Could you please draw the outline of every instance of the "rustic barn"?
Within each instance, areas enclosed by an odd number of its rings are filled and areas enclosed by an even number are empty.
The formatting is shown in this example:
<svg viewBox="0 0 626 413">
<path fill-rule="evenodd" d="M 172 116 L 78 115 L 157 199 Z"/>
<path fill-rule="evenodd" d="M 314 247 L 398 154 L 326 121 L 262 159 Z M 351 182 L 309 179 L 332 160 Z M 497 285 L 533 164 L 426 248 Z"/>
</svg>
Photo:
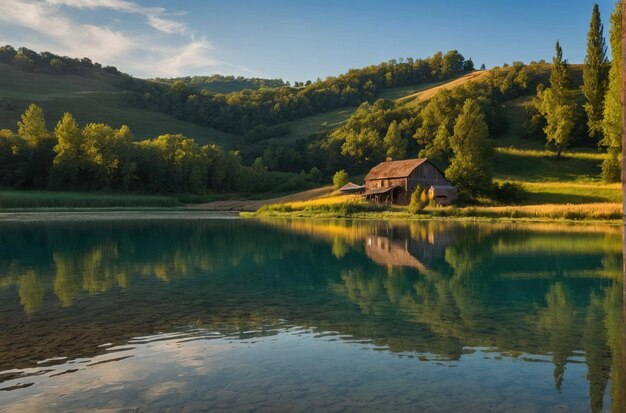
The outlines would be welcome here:
<svg viewBox="0 0 626 413">
<path fill-rule="evenodd" d="M 432 185 L 428 190 L 428 198 L 433 201 L 439 206 L 447 206 L 452 204 L 456 200 L 458 195 L 457 190 L 454 186 L 448 185 L 449 186 L 441 185 Z"/>
<path fill-rule="evenodd" d="M 365 179 L 365 191 L 363 195 L 374 202 L 387 203 L 408 204 L 412 194 L 418 185 L 425 189 L 435 186 L 451 186 L 450 182 L 446 180 L 443 172 L 426 158 L 395 161 L 389 161 L 383 162 L 371 169 Z"/>
<path fill-rule="evenodd" d="M 363 193 L 365 189 L 365 185 L 358 185 L 351 182 L 349 182 L 342 187 L 338 190 L 343 194 L 358 194 Z"/>
</svg>

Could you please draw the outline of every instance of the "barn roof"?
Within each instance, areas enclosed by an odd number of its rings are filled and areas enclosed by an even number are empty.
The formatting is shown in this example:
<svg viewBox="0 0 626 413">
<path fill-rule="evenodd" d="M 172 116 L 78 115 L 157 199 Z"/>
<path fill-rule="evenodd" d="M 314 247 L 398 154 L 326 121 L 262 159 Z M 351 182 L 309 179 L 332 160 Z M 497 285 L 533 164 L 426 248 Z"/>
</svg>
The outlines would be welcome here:
<svg viewBox="0 0 626 413">
<path fill-rule="evenodd" d="M 365 178 L 365 180 L 385 179 L 392 178 L 401 178 L 408 177 L 415 168 L 428 161 L 428 158 L 419 158 L 417 159 L 412 159 L 397 161 L 387 161 L 379 164 L 372 168 Z"/>
</svg>

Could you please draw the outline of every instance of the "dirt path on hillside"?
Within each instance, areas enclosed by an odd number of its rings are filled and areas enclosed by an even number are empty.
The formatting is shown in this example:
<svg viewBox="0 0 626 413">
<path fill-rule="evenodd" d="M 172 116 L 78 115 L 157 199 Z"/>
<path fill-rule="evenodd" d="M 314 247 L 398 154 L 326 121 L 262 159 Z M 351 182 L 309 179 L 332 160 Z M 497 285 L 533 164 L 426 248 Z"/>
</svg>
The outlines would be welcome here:
<svg viewBox="0 0 626 413">
<path fill-rule="evenodd" d="M 217 201 L 201 204 L 189 205 L 188 209 L 194 209 L 214 211 L 255 211 L 262 206 L 268 204 L 304 201 L 320 197 L 331 193 L 335 188 L 331 186 L 327 186 L 318 188 L 296 193 L 281 197 L 261 200 L 229 200 Z"/>
<path fill-rule="evenodd" d="M 437 93 L 442 90 L 447 89 L 451 89 L 462 85 L 468 82 L 477 80 L 488 75 L 489 70 L 478 70 L 470 73 L 459 78 L 446 83 L 405 96 L 400 98 L 395 101 L 402 102 L 419 99 L 420 100 L 426 100 L 431 98 Z"/>
</svg>

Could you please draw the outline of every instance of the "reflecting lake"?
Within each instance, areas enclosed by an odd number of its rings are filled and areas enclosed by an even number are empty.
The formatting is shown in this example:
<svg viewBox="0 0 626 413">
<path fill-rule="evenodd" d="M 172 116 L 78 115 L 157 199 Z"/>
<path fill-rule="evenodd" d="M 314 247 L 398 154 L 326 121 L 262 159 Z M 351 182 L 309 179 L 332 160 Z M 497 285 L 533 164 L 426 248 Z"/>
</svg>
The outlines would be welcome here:
<svg viewBox="0 0 626 413">
<path fill-rule="evenodd" d="M 470 223 L 207 219 L 142 219 L 110 220 L 92 215 L 48 222 L 23 218 L 0 222 L 0 411 L 170 411 L 174 412 L 217 411 L 294 412 L 300 411 L 535 412 L 624 412 L 625 375 L 622 238 L 621 227 Z"/>
</svg>

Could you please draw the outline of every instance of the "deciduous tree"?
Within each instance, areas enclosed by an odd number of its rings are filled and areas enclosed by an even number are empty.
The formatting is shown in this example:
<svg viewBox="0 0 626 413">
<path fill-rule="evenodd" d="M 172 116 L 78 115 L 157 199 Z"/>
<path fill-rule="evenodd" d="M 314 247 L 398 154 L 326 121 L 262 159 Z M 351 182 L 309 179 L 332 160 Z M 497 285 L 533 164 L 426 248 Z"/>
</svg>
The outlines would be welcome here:
<svg viewBox="0 0 626 413">
<path fill-rule="evenodd" d="M 403 139 L 400 128 L 395 120 L 390 124 L 384 139 L 383 141 L 386 151 L 386 157 L 396 160 L 404 159 L 406 155 L 407 142 Z"/>
<path fill-rule="evenodd" d="M 21 121 L 17 123 L 18 129 L 18 135 L 32 146 L 36 146 L 40 142 L 50 136 L 50 133 L 47 128 L 43 111 L 40 107 L 32 103 L 21 117 Z"/>
<path fill-rule="evenodd" d="M 490 191 L 492 183 L 492 149 L 488 141 L 488 128 L 483 114 L 477 102 L 473 99 L 467 99 L 464 105 L 463 109 L 454 126 L 454 133 L 450 140 L 453 156 L 448 167 L 445 172 L 446 177 L 454 183 L 462 190 L 467 191 L 471 196 Z"/>
<path fill-rule="evenodd" d="M 343 186 L 348 183 L 348 179 L 349 179 L 348 175 L 346 171 L 342 169 L 342 170 L 337 171 L 333 176 L 333 184 L 337 190 Z"/>
<path fill-rule="evenodd" d="M 550 78 L 551 86 L 539 95 L 540 103 L 540 110 L 546 121 L 546 127 L 543 129 L 546 134 L 547 142 L 554 144 L 557 152 L 557 157 L 560 157 L 563 150 L 567 148 L 572 138 L 572 132 L 575 125 L 576 104 L 570 86 L 572 82 L 570 70 L 567 60 L 563 59 L 563 52 L 558 40 L 555 47 L 556 53 L 553 59 L 553 64 L 551 69 Z"/>
</svg>

